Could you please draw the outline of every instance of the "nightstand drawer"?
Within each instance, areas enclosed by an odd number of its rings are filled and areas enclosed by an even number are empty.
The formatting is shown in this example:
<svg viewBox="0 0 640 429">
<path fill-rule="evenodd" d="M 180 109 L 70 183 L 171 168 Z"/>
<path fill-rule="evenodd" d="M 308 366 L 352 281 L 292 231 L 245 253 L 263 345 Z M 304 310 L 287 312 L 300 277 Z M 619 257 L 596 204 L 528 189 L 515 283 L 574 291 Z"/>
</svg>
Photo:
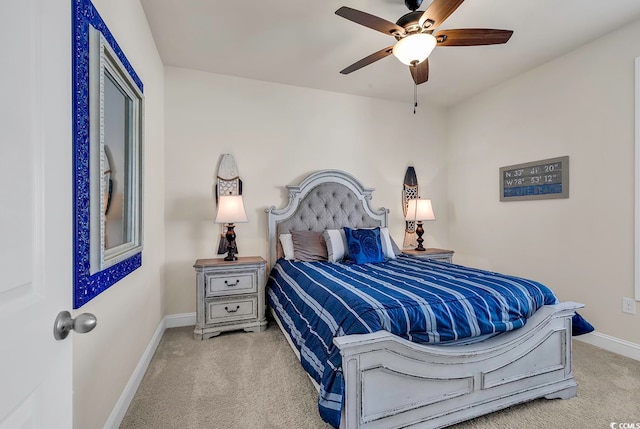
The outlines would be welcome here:
<svg viewBox="0 0 640 429">
<path fill-rule="evenodd" d="M 438 255 L 438 256 L 433 255 L 429 257 L 428 258 L 428 259 L 433 260 L 442 261 L 451 263 L 452 262 L 452 258 L 451 255 L 446 255 L 442 256 Z"/>
<path fill-rule="evenodd" d="M 210 301 L 206 303 L 205 323 L 227 322 L 246 319 L 252 319 L 257 318 L 258 314 L 257 301 L 257 297 L 254 296 L 242 299 L 221 301 Z"/>
<path fill-rule="evenodd" d="M 250 272 L 246 271 L 209 274 L 205 274 L 205 279 L 206 283 L 205 292 L 206 297 L 226 295 L 253 293 L 257 292 L 257 280 L 255 270 Z"/>
</svg>

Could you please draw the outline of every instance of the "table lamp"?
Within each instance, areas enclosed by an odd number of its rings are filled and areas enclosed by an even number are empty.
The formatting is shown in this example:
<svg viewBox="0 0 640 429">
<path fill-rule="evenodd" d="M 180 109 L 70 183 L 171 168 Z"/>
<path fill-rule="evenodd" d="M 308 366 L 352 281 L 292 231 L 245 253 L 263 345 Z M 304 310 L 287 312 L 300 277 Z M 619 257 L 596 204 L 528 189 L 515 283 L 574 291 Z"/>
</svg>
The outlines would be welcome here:
<svg viewBox="0 0 640 429">
<path fill-rule="evenodd" d="M 422 237 L 424 230 L 422 226 L 422 222 L 428 220 L 435 220 L 435 216 L 432 207 L 431 200 L 427 199 L 413 199 L 408 201 L 408 206 L 405 218 L 406 221 L 417 221 L 416 233 L 418 246 L 414 249 L 417 251 L 426 251 L 422 244 L 424 240 Z"/>
<path fill-rule="evenodd" d="M 237 252 L 237 248 L 235 243 L 236 235 L 234 229 L 236 223 L 243 223 L 248 221 L 244 207 L 243 200 L 241 195 L 221 195 L 218 200 L 218 208 L 215 223 L 219 223 L 226 224 L 227 231 L 225 236 L 228 242 L 228 253 L 224 260 L 227 261 L 233 261 L 237 260 L 236 254 Z"/>
</svg>

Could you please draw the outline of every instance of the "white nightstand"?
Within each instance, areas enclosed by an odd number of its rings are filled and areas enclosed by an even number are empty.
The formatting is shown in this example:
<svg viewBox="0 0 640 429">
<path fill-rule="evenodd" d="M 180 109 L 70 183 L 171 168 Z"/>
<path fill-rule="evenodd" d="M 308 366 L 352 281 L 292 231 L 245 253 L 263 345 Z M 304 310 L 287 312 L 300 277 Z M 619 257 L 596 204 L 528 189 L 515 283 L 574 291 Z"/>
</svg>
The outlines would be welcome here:
<svg viewBox="0 0 640 429">
<path fill-rule="evenodd" d="M 434 248 L 427 248 L 423 251 L 419 251 L 412 249 L 403 249 L 401 253 L 408 255 L 415 256 L 428 259 L 437 260 L 445 262 L 452 263 L 454 251 L 450 250 Z"/>
<path fill-rule="evenodd" d="M 253 332 L 265 330 L 268 324 L 265 315 L 265 273 L 266 261 L 260 257 L 238 257 L 238 261 L 225 261 L 221 259 L 200 259 L 195 262 L 197 297 L 196 323 L 194 331 L 194 339 L 204 339 L 214 337 L 225 331 L 242 329 Z"/>
</svg>

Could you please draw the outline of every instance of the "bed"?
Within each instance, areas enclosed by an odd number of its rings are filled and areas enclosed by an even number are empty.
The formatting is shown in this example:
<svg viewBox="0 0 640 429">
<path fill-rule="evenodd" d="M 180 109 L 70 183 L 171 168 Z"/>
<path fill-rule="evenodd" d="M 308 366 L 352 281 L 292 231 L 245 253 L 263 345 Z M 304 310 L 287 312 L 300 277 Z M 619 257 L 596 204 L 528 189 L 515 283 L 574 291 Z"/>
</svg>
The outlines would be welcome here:
<svg viewBox="0 0 640 429">
<path fill-rule="evenodd" d="M 480 321 L 471 323 L 476 329 L 457 329 L 464 334 L 447 333 L 436 339 L 432 334 L 422 337 L 417 334 L 428 321 L 410 321 L 415 327 L 404 332 L 395 328 L 399 323 L 390 317 L 377 315 L 375 306 L 369 309 L 370 318 L 359 316 L 350 317 L 351 308 L 374 299 L 342 294 L 342 276 L 355 277 L 354 271 L 359 271 L 361 287 L 354 289 L 358 295 L 381 277 L 400 275 L 400 282 L 415 288 L 425 283 L 438 288 L 443 278 L 448 283 L 459 272 L 457 289 L 473 290 L 465 283 L 478 276 L 485 283 L 513 282 L 518 278 L 403 255 L 376 265 L 374 271 L 365 271 L 367 264 L 352 266 L 327 262 L 296 263 L 282 259 L 287 246 L 282 246 L 281 235 L 299 231 L 323 231 L 343 228 L 384 230 L 387 226 L 388 209 L 371 209 L 372 188 L 366 188 L 350 174 L 336 170 L 324 170 L 310 174 L 299 185 L 287 186 L 289 202 L 282 210 L 273 206 L 267 209 L 270 275 L 267 292 L 270 311 L 319 392 L 319 407 L 322 417 L 335 427 L 350 428 L 443 427 L 519 403 L 542 397 L 567 399 L 576 395 L 576 383 L 573 377 L 571 343 L 572 317 L 581 304 L 570 302 L 559 303 L 543 285 L 526 279 L 516 288 L 528 288 L 541 295 L 523 298 L 515 307 L 504 311 L 521 311 L 510 326 L 496 330 Z M 330 320 L 335 334 L 327 339 L 321 328 L 309 331 L 318 338 L 305 338 L 298 332 L 313 323 L 309 317 Z M 301 311 L 299 315 L 292 315 L 283 309 L 283 301 L 310 301 L 316 308 L 311 316 Z M 301 279 L 311 278 L 311 287 L 292 282 L 291 289 L 303 289 L 303 298 L 288 296 L 283 285 L 292 275 L 290 269 Z M 306 288 L 327 290 L 332 282 L 339 285 L 321 298 L 308 298 Z M 327 351 L 327 361 L 309 353 L 314 342 L 323 344 Z M 342 302 L 346 316 L 333 316 L 327 310 Z M 407 280 L 406 271 L 429 272 L 416 280 Z M 397 288 L 391 285 L 383 294 L 397 300 L 390 291 Z M 336 326 L 336 319 L 349 320 L 345 326 Z"/>
</svg>

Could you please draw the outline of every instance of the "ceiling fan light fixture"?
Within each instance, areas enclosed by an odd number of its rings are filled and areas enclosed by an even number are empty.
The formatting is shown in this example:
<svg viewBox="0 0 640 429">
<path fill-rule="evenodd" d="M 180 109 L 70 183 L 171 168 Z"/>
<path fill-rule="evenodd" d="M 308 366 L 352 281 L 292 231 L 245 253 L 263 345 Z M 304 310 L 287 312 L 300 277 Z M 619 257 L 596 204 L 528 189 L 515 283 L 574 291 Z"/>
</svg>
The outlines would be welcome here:
<svg viewBox="0 0 640 429">
<path fill-rule="evenodd" d="M 409 35 L 399 40 L 393 47 L 393 53 L 395 57 L 404 64 L 409 65 L 416 65 L 427 59 L 437 44 L 436 38 L 430 34 L 426 33 L 418 33 Z"/>
</svg>

